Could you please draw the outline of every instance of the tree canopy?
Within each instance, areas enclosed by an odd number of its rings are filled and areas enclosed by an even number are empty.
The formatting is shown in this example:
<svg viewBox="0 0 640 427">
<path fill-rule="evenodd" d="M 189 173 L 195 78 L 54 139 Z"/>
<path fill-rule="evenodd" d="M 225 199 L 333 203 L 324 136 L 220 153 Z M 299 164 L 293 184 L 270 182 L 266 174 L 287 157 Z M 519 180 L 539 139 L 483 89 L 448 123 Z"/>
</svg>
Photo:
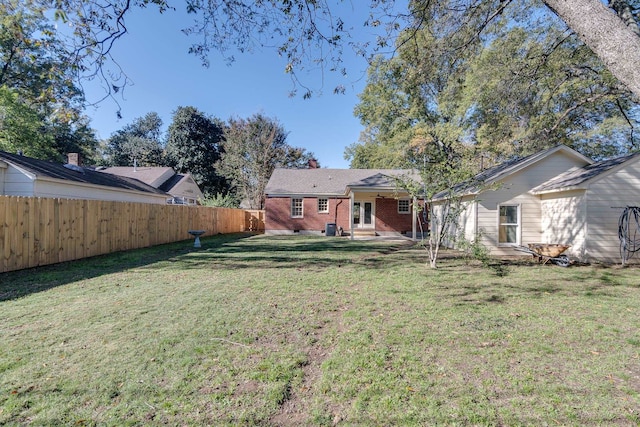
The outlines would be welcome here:
<svg viewBox="0 0 640 427">
<path fill-rule="evenodd" d="M 313 155 L 304 149 L 290 146 L 286 141 L 287 133 L 283 126 L 275 119 L 267 117 L 262 114 L 256 114 L 247 119 L 235 118 L 230 119 L 225 131 L 225 136 L 222 146 L 221 158 L 217 165 L 219 171 L 227 180 L 236 194 L 236 198 L 243 202 L 248 208 L 257 209 L 264 209 L 264 189 L 275 168 L 305 168 Z"/>
<path fill-rule="evenodd" d="M 451 27 L 453 35 L 460 33 L 465 37 L 458 37 L 461 46 L 481 37 L 485 29 L 501 19 L 513 7 L 518 8 L 524 0 L 373 0 L 368 3 L 366 18 L 356 24 L 347 18 L 356 6 L 341 0 L 298 0 L 276 1 L 220 0 L 187 0 L 184 6 L 194 19 L 193 25 L 183 31 L 193 37 L 191 52 L 199 57 L 205 65 L 209 63 L 211 50 L 217 50 L 231 62 L 235 53 L 270 47 L 285 59 L 284 69 L 299 83 L 298 72 L 317 67 L 344 73 L 344 55 L 347 48 L 363 56 L 371 56 L 387 48 L 401 31 L 409 29 L 417 33 L 434 19 Z M 72 27 L 72 34 L 64 45 L 80 73 L 85 78 L 99 77 L 110 83 L 107 87 L 109 95 L 127 83 L 126 74 L 119 69 L 111 56 L 112 45 L 127 32 L 126 17 L 132 8 L 146 8 L 152 6 L 162 13 L 173 8 L 167 0 L 118 0 L 107 3 L 79 0 L 28 0 L 28 7 L 51 11 L 50 15 Z M 638 22 L 638 0 L 610 0 L 606 6 L 599 0 L 547 0 L 542 3 L 555 12 L 604 62 L 611 72 L 633 92 L 640 96 L 639 72 L 635 66 L 640 60 L 640 38 L 632 26 Z M 355 26 L 364 25 L 377 32 L 372 40 L 358 41 L 354 38 Z M 303 86 L 303 96 L 310 96 L 312 89 Z M 104 72 L 106 63 L 113 65 L 108 74 Z M 336 87 L 337 93 L 345 89 Z"/>
<path fill-rule="evenodd" d="M 400 35 L 397 40 L 397 55 L 391 59 L 377 58 L 369 69 L 368 82 L 355 112 L 365 127 L 360 143 L 347 148 L 346 156 L 354 167 L 397 167 L 411 164 L 421 166 L 425 160 L 463 158 L 470 149 L 485 167 L 491 162 L 498 162 L 515 155 L 525 155 L 562 142 L 594 158 L 621 154 L 637 149 L 640 142 L 635 131 L 640 115 L 636 97 L 615 79 L 604 65 L 565 25 L 537 3 L 522 1 L 489 22 L 486 18 L 496 5 L 486 1 L 477 6 L 487 8 L 484 14 L 468 15 L 469 10 L 463 10 L 462 17 L 451 11 L 458 2 L 441 1 L 418 13 L 424 22 Z M 465 26 L 460 22 L 469 22 L 475 17 L 477 23 Z M 482 26 L 482 38 L 476 35 Z"/>
<path fill-rule="evenodd" d="M 231 61 L 235 53 L 270 48 L 284 58 L 284 68 L 308 97 L 314 91 L 298 78 L 302 70 L 316 68 L 345 74 L 344 57 L 347 48 L 372 60 L 378 77 L 396 73 L 407 79 L 400 91 L 368 87 L 357 114 L 365 121 L 373 120 L 372 110 L 365 111 L 366 95 L 398 96 L 388 108 L 401 107 L 394 123 L 367 125 L 363 147 L 352 146 L 348 154 L 357 165 L 364 157 L 378 158 L 392 164 L 402 161 L 424 142 L 433 141 L 440 151 L 473 139 L 499 152 L 504 141 L 533 140 L 533 136 L 569 141 L 586 150 L 601 141 L 629 141 L 623 127 L 634 128 L 636 120 L 635 102 L 640 94 L 640 31 L 638 27 L 639 0 L 540 0 L 370 0 L 364 20 L 354 25 L 348 18 L 355 5 L 341 0 L 250 1 L 246 0 L 188 0 L 182 5 L 195 18 L 191 27 L 184 30 L 194 40 L 190 51 L 207 64 L 214 49 Z M 107 2 L 76 0 L 0 0 L 0 85 L 6 85 L 28 109 L 37 113 L 43 127 L 60 125 L 69 132 L 79 131 L 76 140 L 91 136 L 81 117 L 83 81 L 102 78 L 107 97 L 119 92 L 127 83 L 126 70 L 120 70 L 111 48 L 127 33 L 127 17 L 133 8 L 148 8 L 163 14 L 178 6 L 165 0 L 118 0 Z M 538 20 L 545 10 L 554 12 L 562 21 L 556 20 L 552 33 L 528 32 L 530 27 L 541 28 Z M 358 41 L 353 37 L 361 25 L 378 32 L 370 40 Z M 384 136 L 390 136 L 386 142 L 403 150 L 387 149 L 391 157 L 374 149 Z M 506 96 L 499 100 L 477 84 L 485 77 L 489 86 Z M 495 62 L 510 53 L 517 61 L 500 69 Z M 394 53 L 393 59 L 373 60 L 376 54 L 386 50 Z M 526 73 L 534 73 L 535 84 L 527 88 Z M 513 89 L 507 93 L 504 81 L 513 81 Z M 426 58 L 418 63 L 416 53 L 421 52 Z M 440 77 L 434 78 L 436 66 L 441 67 Z M 401 68 L 409 64 L 412 75 Z M 513 114 L 499 113 L 513 107 Z M 563 127 L 574 119 L 574 127 Z M 519 97 L 529 88 L 529 96 Z M 519 35 L 514 27 L 525 29 Z M 507 78 L 513 72 L 519 79 Z M 564 72 L 568 79 L 558 79 Z M 416 91 L 407 89 L 411 83 Z"/>
<path fill-rule="evenodd" d="M 100 163 L 110 166 L 133 166 L 135 164 L 141 166 L 157 166 L 164 165 L 164 149 L 162 139 L 162 120 L 156 112 L 150 112 L 143 117 L 137 118 L 130 124 L 126 125 L 121 129 L 112 134 L 105 144 L 103 156 Z"/>
<path fill-rule="evenodd" d="M 5 137 L 2 148 L 12 151 L 19 150 L 33 157 L 62 160 L 69 151 L 82 152 L 88 160 L 92 157 L 97 144 L 95 136 L 89 125 L 88 120 L 82 113 L 84 99 L 82 91 L 76 84 L 77 65 L 64 48 L 64 44 L 54 25 L 44 15 L 45 9 L 35 1 L 2 0 L 0 4 L 0 87 L 2 91 L 2 108 L 5 117 L 0 124 L 0 131 Z"/>
<path fill-rule="evenodd" d="M 194 107 L 178 107 L 175 112 L 167 134 L 166 148 L 167 164 L 180 173 L 190 173 L 203 192 L 208 195 L 213 195 L 226 192 L 227 185 L 224 179 L 218 172 L 215 166 L 221 155 L 221 145 L 224 135 L 224 123 L 218 119 L 210 117 Z"/>
<path fill-rule="evenodd" d="M 52 148 L 54 142 L 52 137 L 42 132 L 43 125 L 37 112 L 20 102 L 18 94 L 4 86 L 0 86 L 0 150 L 14 153 L 21 152 L 26 155 L 33 157 L 40 158 L 56 157 L 57 153 Z"/>
</svg>

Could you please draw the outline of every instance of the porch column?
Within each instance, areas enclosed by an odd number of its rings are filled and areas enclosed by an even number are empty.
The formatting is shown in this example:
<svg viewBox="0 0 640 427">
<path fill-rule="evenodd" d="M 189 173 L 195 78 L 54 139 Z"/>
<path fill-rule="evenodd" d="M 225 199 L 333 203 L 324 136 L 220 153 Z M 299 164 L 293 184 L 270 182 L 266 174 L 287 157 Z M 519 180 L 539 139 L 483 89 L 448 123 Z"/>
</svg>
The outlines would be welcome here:
<svg viewBox="0 0 640 427">
<path fill-rule="evenodd" d="M 353 217 L 353 213 L 355 197 L 353 191 L 351 192 L 350 193 L 350 204 L 349 211 L 350 231 L 350 239 L 354 241 L 354 230 Z"/>
<path fill-rule="evenodd" d="M 414 195 L 412 205 L 412 238 L 415 242 L 417 239 L 417 199 Z"/>
</svg>

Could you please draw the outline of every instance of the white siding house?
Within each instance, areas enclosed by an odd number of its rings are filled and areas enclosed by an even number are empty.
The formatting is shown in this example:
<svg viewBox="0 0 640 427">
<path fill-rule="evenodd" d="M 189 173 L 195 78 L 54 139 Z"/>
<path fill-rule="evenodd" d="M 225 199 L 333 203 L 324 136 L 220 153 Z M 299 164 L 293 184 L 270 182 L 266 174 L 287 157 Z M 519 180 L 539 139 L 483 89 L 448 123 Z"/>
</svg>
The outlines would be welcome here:
<svg viewBox="0 0 640 427">
<path fill-rule="evenodd" d="M 171 195 L 167 202 L 173 204 L 196 205 L 198 201 L 204 199 L 204 195 L 190 174 L 178 174 L 172 167 L 108 167 L 99 169 L 100 172 L 107 173 L 114 175 L 136 179 L 157 189 L 159 189 Z"/>
<path fill-rule="evenodd" d="M 519 254 L 512 248 L 531 243 L 567 243 L 562 235 L 550 235 L 548 230 L 549 216 L 560 215 L 549 200 L 543 204 L 541 195 L 531 193 L 532 189 L 567 171 L 578 170 L 594 162 L 566 146 L 558 146 L 518 160 L 502 164 L 481 173 L 472 182 L 477 183 L 466 187 L 463 183 L 457 188 L 456 197 L 463 196 L 464 206 L 458 225 L 464 232 L 465 238 L 471 242 L 479 238 L 481 243 L 490 249 L 492 256 L 511 256 Z M 449 198 L 449 192 L 444 192 L 435 196 L 432 205 L 432 225 L 437 228 L 437 220 Z M 447 247 L 456 247 L 454 234 L 445 243 Z M 552 209 L 550 213 L 542 213 L 547 208 Z M 439 232 L 434 227 L 431 232 Z M 563 241 L 554 241 L 562 237 Z M 575 244 L 573 239 L 569 244 Z"/>
<path fill-rule="evenodd" d="M 562 241 L 572 245 L 570 254 L 575 257 L 584 261 L 621 262 L 620 249 L 620 241 L 618 235 L 618 222 L 623 209 L 628 206 L 640 206 L 640 155 L 636 154 L 596 163 L 583 168 L 565 173 L 533 189 L 531 193 L 540 197 L 543 210 L 542 223 L 545 241 Z"/>
<path fill-rule="evenodd" d="M 124 178 L 101 173 L 91 169 L 71 164 L 63 165 L 58 163 L 46 161 L 8 153 L 0 151 L 0 195 L 34 197 L 102 200 L 147 203 L 165 204 L 168 194 L 134 179 Z"/>
</svg>

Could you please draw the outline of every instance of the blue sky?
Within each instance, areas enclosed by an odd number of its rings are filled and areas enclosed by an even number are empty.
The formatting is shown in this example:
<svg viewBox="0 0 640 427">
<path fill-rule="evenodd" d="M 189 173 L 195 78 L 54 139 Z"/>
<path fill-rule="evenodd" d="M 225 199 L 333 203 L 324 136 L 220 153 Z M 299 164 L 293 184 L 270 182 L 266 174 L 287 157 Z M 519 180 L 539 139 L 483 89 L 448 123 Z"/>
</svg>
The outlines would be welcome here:
<svg viewBox="0 0 640 427">
<path fill-rule="evenodd" d="M 299 76 L 314 90 L 321 89 L 323 93 L 306 100 L 299 95 L 293 98 L 288 96 L 293 87 L 290 76 L 284 73 L 286 62 L 272 50 L 234 55 L 237 61 L 229 67 L 218 52 L 212 52 L 210 68 L 203 67 L 197 57 L 187 52 L 193 40 L 179 31 L 190 24 L 190 17 L 181 11 L 162 14 L 150 8 L 136 11 L 127 20 L 128 34 L 117 42 L 113 51 L 114 56 L 133 83 L 117 98 L 121 106 L 122 120 L 116 117 L 117 106 L 111 101 L 104 101 L 95 108 L 90 106 L 86 112 L 100 139 L 106 139 L 115 131 L 150 112 L 157 112 L 163 120 L 165 128 L 170 124 L 173 112 L 179 106 L 193 106 L 210 115 L 226 121 L 231 117 L 247 118 L 256 113 L 261 113 L 278 120 L 289 133 L 288 142 L 291 146 L 302 147 L 314 153 L 322 167 L 346 168 L 350 165 L 344 158 L 345 147 L 357 141 L 362 128 L 358 119 L 353 116 L 353 110 L 366 83 L 366 61 L 347 51 L 345 63 L 349 74 L 345 77 L 337 73 L 324 72 L 324 76 L 318 71 Z M 84 87 L 89 101 L 94 101 L 102 96 L 103 90 L 95 82 Z M 346 86 L 346 95 L 335 95 L 332 90 L 338 83 Z M 366 9 L 354 19 L 361 24 L 366 17 Z M 368 37 L 360 25 L 357 35 Z"/>
</svg>

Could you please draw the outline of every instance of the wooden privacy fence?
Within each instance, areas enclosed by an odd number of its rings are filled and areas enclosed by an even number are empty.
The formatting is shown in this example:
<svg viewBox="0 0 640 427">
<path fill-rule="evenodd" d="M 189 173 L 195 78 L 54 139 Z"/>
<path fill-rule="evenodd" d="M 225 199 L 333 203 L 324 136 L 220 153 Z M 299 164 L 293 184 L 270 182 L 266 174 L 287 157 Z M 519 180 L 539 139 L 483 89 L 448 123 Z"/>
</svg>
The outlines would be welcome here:
<svg viewBox="0 0 640 427">
<path fill-rule="evenodd" d="M 207 235 L 259 230 L 261 210 L 249 212 L 239 209 L 103 201 L 0 196 L 0 273 L 43 265 L 79 259 L 114 252 L 191 239 L 188 230 L 205 230 Z"/>
<path fill-rule="evenodd" d="M 245 210 L 245 231 L 258 232 L 265 232 L 265 210 Z"/>
</svg>

